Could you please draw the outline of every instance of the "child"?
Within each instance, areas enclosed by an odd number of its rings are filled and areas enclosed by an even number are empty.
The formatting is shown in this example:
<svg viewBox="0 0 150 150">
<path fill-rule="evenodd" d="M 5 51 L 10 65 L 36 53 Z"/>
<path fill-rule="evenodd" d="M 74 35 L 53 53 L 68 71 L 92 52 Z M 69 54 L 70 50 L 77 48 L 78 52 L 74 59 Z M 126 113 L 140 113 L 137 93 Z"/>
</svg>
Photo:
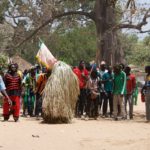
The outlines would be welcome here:
<svg viewBox="0 0 150 150">
<path fill-rule="evenodd" d="M 93 69 L 95 70 L 92 70 L 90 77 L 87 83 L 87 91 L 88 89 L 87 99 L 86 114 L 86 120 L 87 118 L 87 121 L 90 116 L 92 103 L 93 103 L 94 109 L 93 108 L 94 112 L 93 116 L 96 120 L 98 116 L 98 95 L 99 97 L 98 89 L 98 85 L 99 79 L 97 74 L 97 70 Z"/>
</svg>

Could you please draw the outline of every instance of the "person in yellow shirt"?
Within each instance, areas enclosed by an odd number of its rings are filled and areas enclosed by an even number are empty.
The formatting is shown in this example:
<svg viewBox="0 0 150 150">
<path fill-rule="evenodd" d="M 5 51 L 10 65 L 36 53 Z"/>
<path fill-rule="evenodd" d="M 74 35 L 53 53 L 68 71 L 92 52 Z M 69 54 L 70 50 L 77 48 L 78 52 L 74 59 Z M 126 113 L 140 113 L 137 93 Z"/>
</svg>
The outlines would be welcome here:
<svg viewBox="0 0 150 150">
<path fill-rule="evenodd" d="M 22 78 L 23 76 L 23 74 L 21 70 L 18 70 L 17 72 L 20 77 Z"/>
<path fill-rule="evenodd" d="M 15 65 L 17 69 L 17 73 L 20 77 L 22 80 L 23 74 L 21 70 L 19 70 L 19 67 L 17 63 L 13 64 Z"/>
</svg>

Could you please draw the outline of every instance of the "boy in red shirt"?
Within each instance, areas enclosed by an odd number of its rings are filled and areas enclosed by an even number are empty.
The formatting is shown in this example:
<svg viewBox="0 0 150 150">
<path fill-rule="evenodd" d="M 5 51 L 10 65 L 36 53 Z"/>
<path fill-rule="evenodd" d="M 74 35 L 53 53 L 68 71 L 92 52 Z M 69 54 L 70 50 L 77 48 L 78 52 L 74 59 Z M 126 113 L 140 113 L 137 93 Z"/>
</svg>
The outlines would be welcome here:
<svg viewBox="0 0 150 150">
<path fill-rule="evenodd" d="M 133 102 L 134 104 L 132 97 L 134 91 L 136 86 L 136 82 L 135 75 L 131 74 L 130 71 L 131 73 L 131 69 L 128 65 L 125 69 L 125 71 L 127 78 L 126 90 L 125 101 L 125 106 L 126 118 L 127 116 L 127 101 L 129 104 L 129 115 L 130 119 L 133 119 Z"/>
<path fill-rule="evenodd" d="M 80 117 L 81 115 L 82 117 L 85 108 L 86 100 L 86 83 L 88 79 L 88 72 L 85 68 L 85 63 L 82 59 L 82 61 L 80 61 L 79 66 L 73 69 L 73 72 L 77 75 L 79 82 L 80 89 L 80 93 L 79 98 L 76 105 L 76 115 Z"/>
</svg>

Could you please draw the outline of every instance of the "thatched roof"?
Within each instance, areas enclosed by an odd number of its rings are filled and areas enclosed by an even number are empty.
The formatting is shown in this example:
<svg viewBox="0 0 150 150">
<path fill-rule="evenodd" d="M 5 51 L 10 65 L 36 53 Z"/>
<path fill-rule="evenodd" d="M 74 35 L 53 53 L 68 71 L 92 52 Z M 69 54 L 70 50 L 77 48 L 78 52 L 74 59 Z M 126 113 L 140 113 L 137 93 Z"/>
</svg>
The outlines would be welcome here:
<svg viewBox="0 0 150 150">
<path fill-rule="evenodd" d="M 15 56 L 14 56 L 10 58 L 13 63 L 17 63 L 19 66 L 19 70 L 24 71 L 26 69 L 30 69 L 32 66 L 32 64 L 31 64 L 19 56 L 17 55 Z"/>
</svg>

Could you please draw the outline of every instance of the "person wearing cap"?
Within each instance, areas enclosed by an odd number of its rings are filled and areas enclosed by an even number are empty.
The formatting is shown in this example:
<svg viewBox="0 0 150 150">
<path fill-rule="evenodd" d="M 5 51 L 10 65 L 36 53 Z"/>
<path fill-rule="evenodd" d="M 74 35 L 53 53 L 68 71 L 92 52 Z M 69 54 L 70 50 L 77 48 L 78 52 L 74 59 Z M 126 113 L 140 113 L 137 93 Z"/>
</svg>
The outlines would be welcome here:
<svg viewBox="0 0 150 150">
<path fill-rule="evenodd" d="M 104 74 L 108 72 L 108 70 L 106 68 L 106 62 L 105 61 L 101 61 L 100 66 L 99 74 L 100 80 L 100 92 L 99 107 L 101 112 L 101 108 L 103 105 L 102 112 L 102 117 L 107 117 L 106 110 L 106 106 L 107 108 L 106 104 L 107 105 L 105 100 L 106 94 L 105 96 L 106 93 L 104 87 L 104 83 L 102 78 Z"/>
<path fill-rule="evenodd" d="M 107 106 L 109 101 L 109 109 L 110 113 L 109 114 L 111 118 L 113 111 L 113 93 L 112 95 L 113 89 L 113 81 L 114 75 L 112 71 L 112 67 L 110 65 L 108 68 L 108 72 L 104 73 L 103 77 L 102 75 L 102 80 L 104 84 L 105 95 L 104 99 L 105 98 L 104 102 L 104 106 L 103 109 L 104 107 L 103 113 L 106 118 L 107 116 Z"/>
</svg>

